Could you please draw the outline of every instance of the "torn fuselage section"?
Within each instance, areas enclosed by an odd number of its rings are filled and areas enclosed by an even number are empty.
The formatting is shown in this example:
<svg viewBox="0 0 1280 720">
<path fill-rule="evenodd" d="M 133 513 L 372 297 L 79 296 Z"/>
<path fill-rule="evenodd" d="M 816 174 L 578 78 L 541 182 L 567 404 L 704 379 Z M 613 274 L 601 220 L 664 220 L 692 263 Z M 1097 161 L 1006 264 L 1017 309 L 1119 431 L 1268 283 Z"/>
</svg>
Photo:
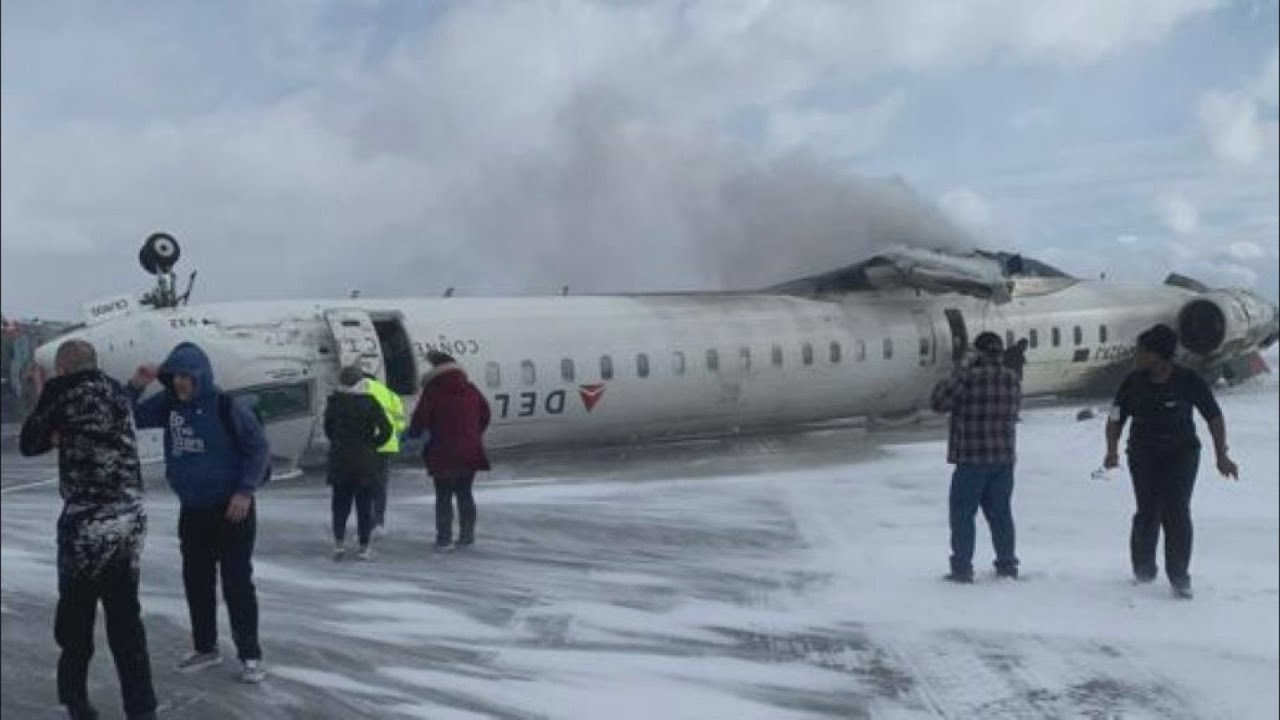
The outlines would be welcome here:
<svg viewBox="0 0 1280 720">
<path fill-rule="evenodd" d="M 1044 263 L 1015 254 L 999 252 L 974 251 L 966 253 L 915 248 L 903 246 L 889 249 L 858 263 L 837 270 L 792 281 L 773 287 L 770 291 L 809 296 L 900 289 L 912 289 L 933 293 L 959 293 L 999 303 L 1009 302 L 1021 284 L 1056 290 L 1076 283 L 1074 278 Z"/>
</svg>

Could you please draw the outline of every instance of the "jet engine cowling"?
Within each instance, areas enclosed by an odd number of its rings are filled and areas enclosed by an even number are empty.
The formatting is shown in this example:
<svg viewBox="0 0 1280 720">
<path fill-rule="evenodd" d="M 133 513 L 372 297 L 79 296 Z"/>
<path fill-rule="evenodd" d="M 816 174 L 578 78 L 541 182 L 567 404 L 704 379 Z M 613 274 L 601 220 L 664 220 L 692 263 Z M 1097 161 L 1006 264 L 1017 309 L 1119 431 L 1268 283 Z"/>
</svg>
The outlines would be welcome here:
<svg viewBox="0 0 1280 720">
<path fill-rule="evenodd" d="M 1247 292 L 1232 290 L 1214 290 L 1187 302 L 1178 313 L 1177 330 L 1183 346 L 1188 352 L 1203 358 L 1228 356 L 1266 346 L 1268 340 L 1274 341 L 1277 323 L 1276 308 Z"/>
</svg>

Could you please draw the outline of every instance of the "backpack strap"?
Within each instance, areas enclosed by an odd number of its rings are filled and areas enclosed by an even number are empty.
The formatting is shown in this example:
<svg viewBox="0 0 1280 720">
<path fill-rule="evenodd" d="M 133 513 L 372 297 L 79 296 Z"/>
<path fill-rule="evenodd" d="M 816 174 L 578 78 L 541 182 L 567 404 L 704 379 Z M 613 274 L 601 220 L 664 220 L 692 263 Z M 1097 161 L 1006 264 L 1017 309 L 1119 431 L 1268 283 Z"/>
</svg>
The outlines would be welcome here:
<svg viewBox="0 0 1280 720">
<path fill-rule="evenodd" d="M 219 418 L 237 453 L 242 452 L 241 442 L 232 415 L 232 398 L 225 393 L 220 392 L 217 397 L 217 407 Z"/>
</svg>

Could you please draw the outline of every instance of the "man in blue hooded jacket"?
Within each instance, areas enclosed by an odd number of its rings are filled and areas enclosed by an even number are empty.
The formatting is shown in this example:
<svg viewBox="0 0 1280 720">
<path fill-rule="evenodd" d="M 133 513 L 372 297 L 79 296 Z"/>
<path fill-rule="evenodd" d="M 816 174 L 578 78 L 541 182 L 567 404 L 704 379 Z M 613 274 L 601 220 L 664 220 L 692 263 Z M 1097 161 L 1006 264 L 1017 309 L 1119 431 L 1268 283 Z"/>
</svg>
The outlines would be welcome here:
<svg viewBox="0 0 1280 720">
<path fill-rule="evenodd" d="M 179 532 L 184 586 L 192 627 L 194 651 L 179 663 L 179 670 L 194 671 L 222 662 L 217 642 L 216 601 L 216 575 L 220 565 L 224 597 L 230 618 L 233 639 L 243 666 L 241 680 L 255 684 L 265 678 L 258 639 L 258 604 L 252 578 L 252 554 L 256 531 L 254 492 L 264 477 L 271 458 L 261 424 L 247 407 L 225 396 L 215 383 L 211 364 L 205 353 L 192 342 L 178 344 L 158 370 L 150 365 L 141 366 L 129 384 L 134 402 L 135 421 L 139 428 L 163 428 L 167 480 L 180 501 Z M 157 378 L 164 390 L 142 401 L 143 390 Z"/>
</svg>

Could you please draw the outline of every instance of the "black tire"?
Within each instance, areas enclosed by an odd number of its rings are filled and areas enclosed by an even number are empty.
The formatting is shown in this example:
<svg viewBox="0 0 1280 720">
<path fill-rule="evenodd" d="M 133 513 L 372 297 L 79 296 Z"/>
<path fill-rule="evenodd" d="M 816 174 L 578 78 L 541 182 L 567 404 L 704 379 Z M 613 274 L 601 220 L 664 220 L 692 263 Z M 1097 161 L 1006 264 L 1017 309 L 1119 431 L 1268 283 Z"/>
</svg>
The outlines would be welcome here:
<svg viewBox="0 0 1280 720">
<path fill-rule="evenodd" d="M 139 254 L 139 262 L 148 273 L 154 275 L 169 272 L 178 261 L 181 253 L 179 244 L 173 236 L 167 233 L 157 232 L 149 236 L 144 242 Z"/>
</svg>

